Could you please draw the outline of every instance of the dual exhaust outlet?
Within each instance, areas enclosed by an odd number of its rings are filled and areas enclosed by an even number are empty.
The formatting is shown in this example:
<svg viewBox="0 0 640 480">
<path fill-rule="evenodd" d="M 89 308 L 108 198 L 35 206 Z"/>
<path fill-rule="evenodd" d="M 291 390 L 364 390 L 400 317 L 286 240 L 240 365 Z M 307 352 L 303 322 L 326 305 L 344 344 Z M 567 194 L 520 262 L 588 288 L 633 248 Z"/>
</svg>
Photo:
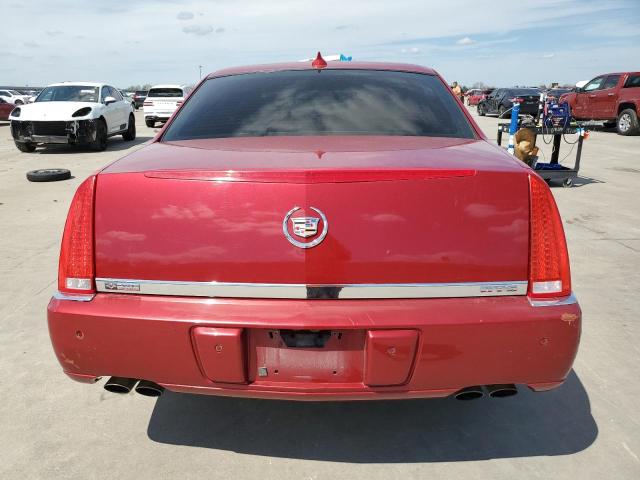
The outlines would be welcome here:
<svg viewBox="0 0 640 480">
<path fill-rule="evenodd" d="M 135 391 L 139 394 L 150 397 L 158 397 L 163 394 L 164 389 L 163 387 L 153 382 L 145 380 L 140 380 L 122 377 L 111 377 L 104 385 L 105 390 L 113 393 L 124 394 L 129 394 L 135 387 Z"/>
<path fill-rule="evenodd" d="M 500 398 L 512 396 L 518 394 L 517 387 L 513 384 L 494 384 L 484 386 L 488 395 L 493 398 Z M 485 394 L 482 386 L 470 386 L 472 387 L 467 387 L 455 393 L 454 397 L 459 400 L 466 401 L 482 398 Z"/>
</svg>

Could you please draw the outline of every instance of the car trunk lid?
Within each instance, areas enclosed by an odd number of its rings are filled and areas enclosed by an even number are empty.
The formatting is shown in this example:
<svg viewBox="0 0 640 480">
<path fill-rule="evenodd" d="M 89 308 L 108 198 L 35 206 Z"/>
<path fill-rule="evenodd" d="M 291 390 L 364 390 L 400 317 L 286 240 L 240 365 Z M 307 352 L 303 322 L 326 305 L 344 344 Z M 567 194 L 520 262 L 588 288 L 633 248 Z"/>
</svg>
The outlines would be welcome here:
<svg viewBox="0 0 640 480">
<path fill-rule="evenodd" d="M 482 141 L 455 140 L 422 142 L 420 148 L 383 150 L 364 146 L 357 140 L 342 142 L 342 151 L 329 141 L 316 151 L 273 142 L 271 149 L 245 143 L 243 148 L 228 149 L 230 141 L 186 147 L 155 144 L 143 154 L 112 165 L 99 176 L 96 198 L 96 277 L 111 279 L 139 279 L 169 282 L 207 282 L 314 285 L 413 284 L 522 281 L 527 278 L 528 244 L 528 179 L 525 169 L 509 160 L 496 161 L 496 149 Z M 322 237 L 321 241 L 309 249 L 306 245 Z M 168 155 L 172 160 L 158 161 Z"/>
</svg>

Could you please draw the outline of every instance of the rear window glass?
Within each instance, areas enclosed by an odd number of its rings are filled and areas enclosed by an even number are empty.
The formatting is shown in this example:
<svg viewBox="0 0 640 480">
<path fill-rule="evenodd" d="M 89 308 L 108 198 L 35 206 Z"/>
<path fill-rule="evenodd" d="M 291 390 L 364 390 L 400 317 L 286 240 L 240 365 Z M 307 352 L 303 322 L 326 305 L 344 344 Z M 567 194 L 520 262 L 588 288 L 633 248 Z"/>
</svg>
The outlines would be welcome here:
<svg viewBox="0 0 640 480">
<path fill-rule="evenodd" d="M 540 91 L 536 89 L 510 89 L 509 91 L 508 89 L 508 94 L 514 95 L 527 96 L 538 96 L 540 95 Z"/>
<path fill-rule="evenodd" d="M 150 97 L 183 97 L 183 90 L 179 88 L 154 88 L 150 89 L 147 96 Z"/>
<path fill-rule="evenodd" d="M 437 77 L 416 73 L 364 70 L 303 70 L 245 74 L 209 79 L 191 96 L 165 133 L 164 140 L 169 141 L 208 138 L 320 135 L 370 135 L 433 136 L 467 138 L 474 138 L 470 124 L 446 87 Z"/>
<path fill-rule="evenodd" d="M 631 74 L 625 83 L 625 88 L 627 88 L 640 87 L 640 75 L 632 75 Z"/>
</svg>

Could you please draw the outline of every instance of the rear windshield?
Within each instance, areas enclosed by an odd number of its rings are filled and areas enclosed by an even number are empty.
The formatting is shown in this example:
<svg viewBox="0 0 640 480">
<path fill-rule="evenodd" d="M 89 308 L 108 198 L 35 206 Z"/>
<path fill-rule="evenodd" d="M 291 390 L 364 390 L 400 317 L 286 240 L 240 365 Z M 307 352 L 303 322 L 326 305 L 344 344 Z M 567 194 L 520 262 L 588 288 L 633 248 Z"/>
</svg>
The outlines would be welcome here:
<svg viewBox="0 0 640 480">
<path fill-rule="evenodd" d="M 471 126 L 445 85 L 435 76 L 407 72 L 360 70 L 303 70 L 245 74 L 209 79 L 192 95 L 171 124 L 164 136 L 165 141 L 211 138 L 278 136 L 346 135 L 438 136 L 442 137 L 475 138 Z"/>
<path fill-rule="evenodd" d="M 153 88 L 148 91 L 148 97 L 183 97 L 183 90 L 179 88 Z"/>
<path fill-rule="evenodd" d="M 527 96 L 538 96 L 540 95 L 540 91 L 536 89 L 509 89 L 507 93 L 512 95 Z"/>
<path fill-rule="evenodd" d="M 140 91 L 136 91 L 135 94 L 138 95 L 147 95 L 147 91 L 146 90 L 142 90 Z"/>
</svg>

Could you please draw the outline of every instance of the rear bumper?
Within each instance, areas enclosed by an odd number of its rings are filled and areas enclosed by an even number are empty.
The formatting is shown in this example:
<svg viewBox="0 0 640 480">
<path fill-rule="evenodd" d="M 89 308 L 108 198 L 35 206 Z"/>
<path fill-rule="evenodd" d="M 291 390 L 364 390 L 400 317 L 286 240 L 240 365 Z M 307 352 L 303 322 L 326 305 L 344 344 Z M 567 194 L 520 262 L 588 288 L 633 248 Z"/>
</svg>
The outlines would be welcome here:
<svg viewBox="0 0 640 480">
<path fill-rule="evenodd" d="M 162 115 L 162 114 L 155 115 L 157 114 L 150 114 L 144 113 L 145 120 L 162 121 L 167 121 L 170 117 L 170 115 L 166 114 Z"/>
<path fill-rule="evenodd" d="M 445 397 L 467 386 L 506 383 L 525 384 L 536 390 L 546 390 L 562 384 L 571 368 L 578 347 L 581 328 L 581 313 L 578 303 L 533 306 L 525 296 L 451 299 L 379 300 L 272 300 L 191 298 L 98 293 L 92 301 L 82 302 L 53 298 L 48 305 L 48 324 L 54 350 L 64 372 L 78 381 L 91 382 L 102 376 L 117 376 L 151 380 L 173 391 L 220 395 L 303 400 L 340 400 Z M 329 330 L 332 336 L 324 348 L 285 348 L 278 336 L 280 330 Z"/>
</svg>

